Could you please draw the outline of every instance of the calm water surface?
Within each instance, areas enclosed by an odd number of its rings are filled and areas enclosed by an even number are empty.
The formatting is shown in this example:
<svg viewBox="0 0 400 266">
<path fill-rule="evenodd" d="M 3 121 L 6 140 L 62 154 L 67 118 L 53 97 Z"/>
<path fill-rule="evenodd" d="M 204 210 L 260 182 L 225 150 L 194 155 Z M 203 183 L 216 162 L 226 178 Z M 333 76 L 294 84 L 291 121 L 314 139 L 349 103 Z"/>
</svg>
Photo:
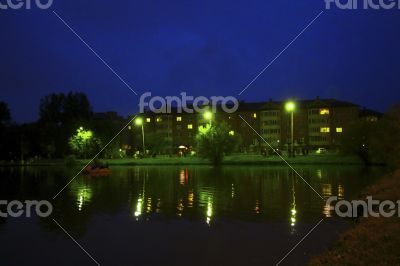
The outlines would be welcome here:
<svg viewBox="0 0 400 266">
<path fill-rule="evenodd" d="M 351 221 L 333 217 L 317 194 L 301 179 L 293 174 L 288 167 L 225 167 L 219 170 L 204 166 L 198 167 L 165 167 L 113 167 L 111 177 L 91 177 L 79 175 L 53 201 L 52 199 L 80 169 L 38 167 L 16 168 L 0 168 L 0 199 L 14 200 L 43 199 L 50 200 L 54 206 L 53 214 L 47 218 L 34 217 L 28 218 L 0 218 L 0 265 L 97 265 L 54 223 L 53 218 L 72 236 L 102 265 L 274 265 L 282 259 L 291 248 L 323 218 L 322 223 L 283 261 L 281 265 L 303 265 L 312 254 L 320 252 L 331 245 L 338 233 L 351 225 Z M 346 199 L 356 198 L 361 190 L 383 174 L 383 169 L 327 166 L 323 167 L 296 167 L 296 169 L 314 189 L 324 197 L 335 196 Z"/>
</svg>

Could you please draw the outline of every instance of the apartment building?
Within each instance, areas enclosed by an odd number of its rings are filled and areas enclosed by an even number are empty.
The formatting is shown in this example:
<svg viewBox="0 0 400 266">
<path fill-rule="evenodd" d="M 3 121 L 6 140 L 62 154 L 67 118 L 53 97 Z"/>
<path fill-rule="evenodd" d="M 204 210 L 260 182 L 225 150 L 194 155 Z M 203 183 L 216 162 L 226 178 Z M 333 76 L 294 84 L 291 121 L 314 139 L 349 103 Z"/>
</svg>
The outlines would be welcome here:
<svg viewBox="0 0 400 266">
<path fill-rule="evenodd" d="M 270 147 L 283 150 L 287 150 L 291 143 L 292 138 L 291 134 L 292 116 L 285 108 L 286 101 L 276 101 L 271 100 L 263 102 L 240 102 L 238 110 L 234 113 L 226 113 L 220 110 L 213 114 L 212 123 L 226 122 L 231 128 L 231 134 L 237 134 L 242 138 L 240 150 L 244 152 L 257 152 Z M 339 146 L 341 137 L 348 127 L 362 116 L 363 111 L 358 105 L 351 103 L 334 99 L 323 99 L 317 98 L 310 100 L 293 100 L 295 107 L 293 114 L 293 145 L 297 153 L 320 148 L 334 149 Z M 171 150 L 180 146 L 195 147 L 195 137 L 199 127 L 208 123 L 200 113 L 179 113 L 174 108 L 170 114 L 158 114 L 147 112 L 143 114 L 145 131 L 150 134 L 157 134 L 160 138 L 164 138 L 171 143 Z M 376 112 L 368 112 L 368 119 L 374 119 Z"/>
</svg>

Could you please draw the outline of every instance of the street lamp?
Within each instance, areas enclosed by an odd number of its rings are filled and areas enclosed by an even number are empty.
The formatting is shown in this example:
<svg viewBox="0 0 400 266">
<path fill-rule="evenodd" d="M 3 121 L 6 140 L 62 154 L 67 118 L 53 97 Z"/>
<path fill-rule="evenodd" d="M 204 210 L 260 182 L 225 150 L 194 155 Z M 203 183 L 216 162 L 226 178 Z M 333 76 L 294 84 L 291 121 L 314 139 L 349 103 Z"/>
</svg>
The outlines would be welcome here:
<svg viewBox="0 0 400 266">
<path fill-rule="evenodd" d="M 145 155 L 146 154 L 145 145 L 144 127 L 143 119 L 141 118 L 137 118 L 135 119 L 135 123 L 137 126 L 141 126 L 142 134 L 142 139 L 143 151 L 143 155 Z"/>
<path fill-rule="evenodd" d="M 296 108 L 296 106 L 295 102 L 291 101 L 287 101 L 285 105 L 285 110 L 291 114 L 291 141 L 290 156 L 292 156 L 294 157 L 294 137 L 294 112 Z"/>
<path fill-rule="evenodd" d="M 203 113 L 203 118 L 210 121 L 209 122 L 210 127 L 212 126 L 212 122 L 213 114 L 211 111 L 207 111 Z"/>
</svg>

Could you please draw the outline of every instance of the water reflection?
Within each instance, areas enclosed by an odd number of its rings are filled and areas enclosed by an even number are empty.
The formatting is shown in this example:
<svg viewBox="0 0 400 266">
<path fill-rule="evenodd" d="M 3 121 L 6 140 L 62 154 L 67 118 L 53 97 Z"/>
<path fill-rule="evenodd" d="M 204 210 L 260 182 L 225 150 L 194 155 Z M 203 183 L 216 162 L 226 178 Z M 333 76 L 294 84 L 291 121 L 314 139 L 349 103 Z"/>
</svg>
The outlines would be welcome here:
<svg viewBox="0 0 400 266">
<path fill-rule="evenodd" d="M 329 209 L 305 183 L 285 167 L 227 167 L 220 169 L 206 167 L 113 167 L 113 174 L 109 177 L 90 178 L 83 176 L 78 176 L 63 194 L 55 200 L 54 205 L 57 210 L 54 214 L 55 218 L 70 225 L 72 229 L 79 228 L 78 235 L 84 232 L 91 222 L 92 218 L 99 214 L 113 215 L 126 213 L 136 222 L 150 222 L 155 219 L 182 219 L 199 222 L 211 227 L 220 220 L 235 220 L 257 222 L 283 222 L 294 232 L 298 224 L 311 220 L 331 216 Z M 380 174 L 369 173 L 353 167 L 305 167 L 296 169 L 316 191 L 325 197 L 336 196 L 340 199 L 357 196 L 361 188 L 371 183 L 374 177 Z M 16 178 L 2 179 L 0 189 L 3 193 L 3 198 L 51 198 L 65 183 L 65 176 L 71 176 L 74 171 L 70 169 L 28 168 L 23 171 L 10 171 L 7 175 Z"/>
<path fill-rule="evenodd" d="M 290 224 L 292 228 L 292 234 L 295 230 L 294 227 L 295 227 L 296 223 L 296 217 L 297 213 L 296 206 L 296 198 L 295 183 L 295 179 L 292 174 L 292 203 L 290 211 L 290 216 L 291 214 L 290 221 L 291 222 Z"/>
</svg>

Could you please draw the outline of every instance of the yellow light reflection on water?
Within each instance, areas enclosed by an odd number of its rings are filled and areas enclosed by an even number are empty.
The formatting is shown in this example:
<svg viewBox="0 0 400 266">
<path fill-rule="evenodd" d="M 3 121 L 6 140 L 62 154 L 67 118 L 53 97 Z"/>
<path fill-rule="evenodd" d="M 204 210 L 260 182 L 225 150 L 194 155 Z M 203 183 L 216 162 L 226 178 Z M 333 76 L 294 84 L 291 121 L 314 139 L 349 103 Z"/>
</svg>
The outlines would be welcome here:
<svg viewBox="0 0 400 266">
<path fill-rule="evenodd" d="M 177 210 L 177 215 L 181 217 L 184 209 L 183 200 L 184 199 L 178 199 Z"/>
<path fill-rule="evenodd" d="M 322 196 L 325 197 L 330 197 L 332 194 L 332 185 L 330 184 L 322 184 Z"/>
<path fill-rule="evenodd" d="M 211 197 L 208 198 L 207 207 L 207 217 L 206 221 L 209 226 L 210 224 L 213 213 L 213 208 L 212 201 Z"/>
<path fill-rule="evenodd" d="M 139 198 L 136 206 L 136 211 L 135 209 L 134 215 L 135 217 L 139 217 L 142 213 L 142 211 L 143 199 L 141 198 Z"/>
<path fill-rule="evenodd" d="M 150 213 L 152 209 L 152 199 L 150 196 L 147 200 L 147 208 L 146 213 Z"/>
<path fill-rule="evenodd" d="M 90 187 L 79 188 L 77 195 L 77 200 L 78 210 L 81 211 L 86 203 L 90 202 L 90 201 L 92 197 L 92 191 Z"/>
<path fill-rule="evenodd" d="M 193 206 L 194 200 L 194 195 L 193 191 L 190 191 L 188 195 L 188 203 L 187 207 L 190 208 L 194 207 Z"/>
<path fill-rule="evenodd" d="M 343 186 L 339 184 L 338 187 L 338 199 L 343 199 L 344 197 L 344 188 Z"/>
<path fill-rule="evenodd" d="M 255 206 L 254 210 L 256 214 L 259 214 L 260 212 L 260 208 L 258 199 L 257 201 L 256 199 Z"/>
</svg>

